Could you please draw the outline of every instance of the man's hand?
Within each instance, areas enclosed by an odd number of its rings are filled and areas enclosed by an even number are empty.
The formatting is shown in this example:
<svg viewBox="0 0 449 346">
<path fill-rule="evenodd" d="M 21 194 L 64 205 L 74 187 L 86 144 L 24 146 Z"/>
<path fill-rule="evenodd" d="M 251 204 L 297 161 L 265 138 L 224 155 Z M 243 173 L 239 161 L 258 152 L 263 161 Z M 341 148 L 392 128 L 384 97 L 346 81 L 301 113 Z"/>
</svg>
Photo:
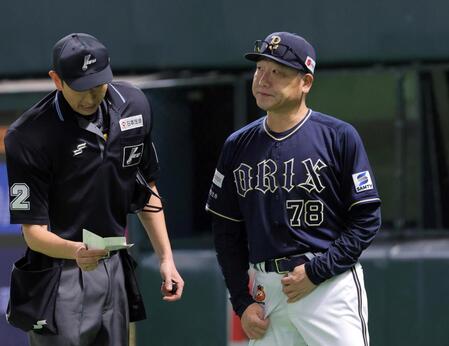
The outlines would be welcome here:
<svg viewBox="0 0 449 346">
<path fill-rule="evenodd" d="M 161 292 L 163 296 L 163 300 L 171 302 L 178 300 L 181 298 L 183 292 L 184 282 L 177 270 L 173 261 L 167 260 L 161 262 L 160 271 L 162 279 Z"/>
<path fill-rule="evenodd" d="M 84 271 L 91 271 L 96 269 L 98 265 L 98 261 L 108 255 L 108 250 L 89 250 L 84 246 L 80 246 L 75 254 L 75 259 L 80 269 Z"/>
<path fill-rule="evenodd" d="M 283 286 L 283 292 L 287 295 L 288 299 L 287 302 L 292 303 L 297 301 L 305 296 L 315 289 L 316 287 L 309 279 L 306 274 L 304 264 L 293 268 L 295 269 L 280 280 Z"/>
<path fill-rule="evenodd" d="M 257 303 L 253 303 L 247 307 L 242 316 L 241 321 L 242 327 L 248 338 L 253 339 L 261 339 L 265 334 L 268 328 L 269 324 L 269 319 L 264 317 L 264 310 L 262 306 Z"/>
</svg>

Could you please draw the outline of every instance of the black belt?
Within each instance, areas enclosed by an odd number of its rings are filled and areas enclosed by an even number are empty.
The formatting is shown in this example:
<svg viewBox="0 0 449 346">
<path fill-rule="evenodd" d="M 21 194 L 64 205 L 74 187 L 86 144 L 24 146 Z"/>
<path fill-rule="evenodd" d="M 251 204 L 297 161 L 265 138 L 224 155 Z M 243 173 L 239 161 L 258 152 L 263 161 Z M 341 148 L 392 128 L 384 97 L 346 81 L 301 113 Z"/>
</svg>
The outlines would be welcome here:
<svg viewBox="0 0 449 346">
<path fill-rule="evenodd" d="M 119 253 L 122 250 L 110 250 L 109 252 L 108 250 L 108 255 L 107 255 L 104 257 L 100 259 L 107 259 Z"/>
<path fill-rule="evenodd" d="M 310 261 L 310 259 L 318 255 L 314 253 L 308 252 L 308 253 L 273 259 L 267 260 L 263 262 L 264 266 L 263 268 L 260 264 L 253 265 L 256 270 L 268 272 L 275 272 L 279 274 L 284 274 L 294 270 L 294 268 Z"/>
</svg>

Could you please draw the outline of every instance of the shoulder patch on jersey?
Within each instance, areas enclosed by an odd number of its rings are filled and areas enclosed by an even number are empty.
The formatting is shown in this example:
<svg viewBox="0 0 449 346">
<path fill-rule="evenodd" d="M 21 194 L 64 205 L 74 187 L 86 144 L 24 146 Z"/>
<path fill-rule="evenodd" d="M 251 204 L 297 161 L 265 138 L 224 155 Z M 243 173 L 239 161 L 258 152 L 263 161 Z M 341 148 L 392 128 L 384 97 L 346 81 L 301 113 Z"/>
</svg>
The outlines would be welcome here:
<svg viewBox="0 0 449 346">
<path fill-rule="evenodd" d="M 138 114 L 138 115 L 131 116 L 126 118 L 120 119 L 119 124 L 120 124 L 120 128 L 122 132 L 136 128 L 143 127 L 143 119 L 142 114 Z"/>
<path fill-rule="evenodd" d="M 353 180 L 355 188 L 357 193 L 364 191 L 373 189 L 373 184 L 370 175 L 369 171 L 361 171 L 363 172 L 356 173 L 352 175 Z"/>
<path fill-rule="evenodd" d="M 143 142 L 142 143 L 137 145 L 125 146 L 123 149 L 123 161 L 122 166 L 125 167 L 133 166 L 139 164 L 141 160 L 143 152 L 144 146 Z"/>
<path fill-rule="evenodd" d="M 222 187 L 222 184 L 224 179 L 224 175 L 222 174 L 216 169 L 215 172 L 213 179 L 213 183 L 220 188 Z"/>
</svg>

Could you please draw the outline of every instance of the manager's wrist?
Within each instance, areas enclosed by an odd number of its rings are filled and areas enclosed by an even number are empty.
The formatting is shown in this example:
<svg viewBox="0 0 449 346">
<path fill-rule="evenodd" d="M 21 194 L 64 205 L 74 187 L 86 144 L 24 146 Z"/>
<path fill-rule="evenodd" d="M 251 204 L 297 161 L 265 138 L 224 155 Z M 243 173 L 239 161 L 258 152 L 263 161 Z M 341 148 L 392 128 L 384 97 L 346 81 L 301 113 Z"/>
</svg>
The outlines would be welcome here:
<svg viewBox="0 0 449 346">
<path fill-rule="evenodd" d="M 244 312 L 247 308 L 247 307 L 252 304 L 256 302 L 255 301 L 249 293 L 247 295 L 239 297 L 240 298 L 235 300 L 231 298 L 231 302 L 233 307 L 233 309 L 237 315 L 241 318 Z"/>
<path fill-rule="evenodd" d="M 305 272 L 308 278 L 313 284 L 317 286 L 326 280 L 326 279 L 321 277 L 317 275 L 311 262 L 307 262 L 304 266 Z"/>
</svg>

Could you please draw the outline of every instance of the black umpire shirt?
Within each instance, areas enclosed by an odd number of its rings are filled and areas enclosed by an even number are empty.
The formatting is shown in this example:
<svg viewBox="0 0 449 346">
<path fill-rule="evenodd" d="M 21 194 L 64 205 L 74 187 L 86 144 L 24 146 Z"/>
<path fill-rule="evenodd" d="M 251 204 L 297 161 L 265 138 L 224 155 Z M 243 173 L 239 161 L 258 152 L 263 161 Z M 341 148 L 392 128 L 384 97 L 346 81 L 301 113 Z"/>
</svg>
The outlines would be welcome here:
<svg viewBox="0 0 449 346">
<path fill-rule="evenodd" d="M 60 92 L 56 91 L 52 92 L 26 112 L 11 125 L 5 138 L 7 166 L 10 191 L 10 207 L 11 223 L 48 225 L 51 231 L 66 239 L 81 241 L 83 227 L 102 236 L 123 236 L 127 213 L 131 212 L 130 205 L 135 187 L 137 168 L 148 181 L 156 180 L 159 169 L 156 152 L 151 139 L 152 117 L 150 106 L 147 99 L 141 90 L 127 83 L 121 82 L 109 83 L 105 98 L 98 111 L 103 114 L 102 119 L 109 119 L 107 140 L 99 127 L 73 111 Z"/>
</svg>

